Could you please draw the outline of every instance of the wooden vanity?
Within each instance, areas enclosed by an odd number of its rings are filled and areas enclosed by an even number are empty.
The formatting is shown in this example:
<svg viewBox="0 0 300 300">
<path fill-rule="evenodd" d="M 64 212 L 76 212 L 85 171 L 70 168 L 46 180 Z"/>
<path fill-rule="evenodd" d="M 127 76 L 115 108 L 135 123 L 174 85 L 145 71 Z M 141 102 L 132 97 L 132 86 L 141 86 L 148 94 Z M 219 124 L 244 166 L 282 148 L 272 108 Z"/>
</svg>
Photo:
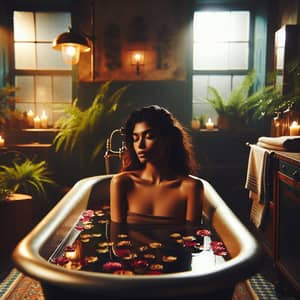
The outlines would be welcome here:
<svg viewBox="0 0 300 300">
<path fill-rule="evenodd" d="M 299 257 L 300 251 L 300 236 L 299 232 L 300 228 L 300 153 L 283 152 L 275 151 L 272 160 L 273 188 L 273 196 L 271 200 L 265 217 L 263 226 L 259 229 L 255 228 L 254 230 L 265 251 L 272 259 L 277 275 L 279 289 L 291 289 L 294 294 L 300 296 L 300 261 Z"/>
</svg>

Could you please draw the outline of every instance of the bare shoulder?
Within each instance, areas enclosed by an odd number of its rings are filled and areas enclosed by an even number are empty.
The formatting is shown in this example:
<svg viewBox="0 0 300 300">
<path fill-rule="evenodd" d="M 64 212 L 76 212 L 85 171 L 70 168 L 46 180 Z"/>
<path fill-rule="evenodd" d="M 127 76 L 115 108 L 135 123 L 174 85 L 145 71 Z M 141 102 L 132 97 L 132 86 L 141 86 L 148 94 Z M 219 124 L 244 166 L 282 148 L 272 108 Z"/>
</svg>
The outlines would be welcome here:
<svg viewBox="0 0 300 300">
<path fill-rule="evenodd" d="M 113 176 L 111 180 L 112 184 L 119 185 L 127 184 L 133 181 L 136 176 L 137 178 L 136 172 L 134 171 L 123 171 L 125 172 L 121 172 L 114 175 Z"/>
<path fill-rule="evenodd" d="M 113 175 L 112 179 L 111 180 L 111 185 L 116 185 L 118 186 L 123 185 L 128 183 L 130 179 L 130 177 L 128 173 L 129 172 L 120 172 L 120 173 Z"/>
<path fill-rule="evenodd" d="M 202 180 L 198 177 L 191 175 L 188 176 L 183 178 L 185 179 L 182 180 L 183 187 L 184 185 L 186 188 L 193 189 L 202 190 L 203 188 L 203 184 Z"/>
</svg>

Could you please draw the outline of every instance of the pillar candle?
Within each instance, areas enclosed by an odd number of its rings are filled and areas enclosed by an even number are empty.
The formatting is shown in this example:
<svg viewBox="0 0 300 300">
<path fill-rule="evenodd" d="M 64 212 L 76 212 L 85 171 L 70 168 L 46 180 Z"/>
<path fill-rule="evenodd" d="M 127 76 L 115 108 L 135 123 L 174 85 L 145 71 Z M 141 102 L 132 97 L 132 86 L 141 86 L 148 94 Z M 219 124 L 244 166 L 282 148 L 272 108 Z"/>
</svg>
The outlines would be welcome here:
<svg viewBox="0 0 300 300">
<path fill-rule="evenodd" d="M 43 111 L 40 119 L 41 123 L 41 128 L 47 128 L 48 126 L 48 118 L 45 112 L 46 111 Z"/>
<path fill-rule="evenodd" d="M 39 116 L 37 116 L 33 119 L 34 123 L 34 128 L 38 129 L 38 127 L 39 129 L 41 125 L 41 121 Z"/>
<path fill-rule="evenodd" d="M 3 139 L 1 135 L 0 136 L 0 147 L 3 147 L 5 143 L 4 137 Z"/>
<path fill-rule="evenodd" d="M 293 121 L 289 129 L 290 129 L 290 136 L 296 136 L 300 134 L 300 125 L 297 125 L 299 124 L 295 121 Z"/>
<path fill-rule="evenodd" d="M 193 119 L 191 122 L 191 127 L 196 130 L 200 129 L 200 121 L 197 119 Z"/>
<path fill-rule="evenodd" d="M 212 118 L 208 118 L 208 120 L 206 124 L 206 129 L 209 130 L 213 130 L 214 126 L 214 124 L 211 119 Z"/>
<path fill-rule="evenodd" d="M 33 127 L 34 125 L 34 120 L 33 122 L 34 116 L 34 114 L 32 110 L 29 110 L 27 114 L 27 118 L 28 124 L 29 127 Z"/>
</svg>

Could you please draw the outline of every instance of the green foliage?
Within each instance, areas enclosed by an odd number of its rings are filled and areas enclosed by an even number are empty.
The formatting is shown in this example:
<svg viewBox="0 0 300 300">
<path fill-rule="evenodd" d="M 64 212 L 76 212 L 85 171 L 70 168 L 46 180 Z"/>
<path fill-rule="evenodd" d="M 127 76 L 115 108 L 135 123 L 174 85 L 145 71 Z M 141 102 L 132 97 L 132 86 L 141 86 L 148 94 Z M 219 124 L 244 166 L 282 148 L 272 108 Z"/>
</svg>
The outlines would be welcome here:
<svg viewBox="0 0 300 300">
<path fill-rule="evenodd" d="M 56 183 L 51 179 L 47 168 L 46 161 L 35 163 L 27 158 L 24 162 L 13 162 L 11 166 L 4 165 L 0 165 L 0 188 L 3 190 L 8 190 L 12 193 L 25 193 L 33 196 L 37 196 L 42 198 L 46 198 L 45 184 L 52 185 Z"/>
<path fill-rule="evenodd" d="M 248 97 L 246 102 L 242 106 L 242 111 L 243 115 L 248 117 L 249 120 L 260 120 L 264 118 L 268 118 L 274 116 L 275 112 L 281 111 L 285 109 L 289 105 L 289 101 L 287 101 L 286 97 L 282 96 L 279 89 L 272 86 L 267 86 L 260 89 Z"/>
<path fill-rule="evenodd" d="M 287 104 L 285 97 L 281 96 L 278 88 L 276 89 L 273 84 L 265 86 L 259 89 L 255 92 L 251 94 L 251 89 L 255 83 L 256 75 L 255 71 L 253 70 L 247 74 L 239 86 L 234 89 L 229 96 L 228 99 L 224 99 L 214 87 L 209 87 L 210 96 L 207 100 L 220 116 L 225 116 L 230 119 L 231 119 L 240 124 L 247 124 L 254 123 L 272 115 L 277 111 L 285 107 Z"/>
<path fill-rule="evenodd" d="M 0 88 L 0 132 L 4 128 L 7 121 L 10 117 L 11 113 L 14 109 L 15 102 L 14 95 L 16 88 L 12 86 L 5 86 Z"/>
<path fill-rule="evenodd" d="M 122 87 L 109 94 L 109 89 L 112 82 L 107 82 L 102 84 L 89 107 L 82 111 L 78 106 L 78 99 L 75 100 L 72 105 L 67 107 L 63 116 L 56 122 L 55 126 L 59 128 L 60 132 L 56 136 L 54 140 L 55 149 L 69 155 L 78 155 L 80 160 L 76 161 L 82 166 L 87 167 L 87 164 L 92 164 L 104 146 L 110 129 L 108 125 L 117 111 L 119 102 L 121 97 L 126 90 L 127 86 Z"/>
<path fill-rule="evenodd" d="M 4 188 L 0 187 L 0 202 L 7 199 L 7 198 L 12 192 L 12 191 L 6 188 Z"/>
<path fill-rule="evenodd" d="M 229 95 L 228 99 L 223 98 L 217 89 L 211 86 L 208 87 L 209 97 L 207 100 L 220 116 L 226 115 L 227 117 L 236 118 L 241 118 L 243 110 L 243 106 L 248 97 L 249 92 L 255 81 L 255 71 L 250 71 L 245 77 L 239 86 L 232 90 L 231 94 Z"/>
</svg>

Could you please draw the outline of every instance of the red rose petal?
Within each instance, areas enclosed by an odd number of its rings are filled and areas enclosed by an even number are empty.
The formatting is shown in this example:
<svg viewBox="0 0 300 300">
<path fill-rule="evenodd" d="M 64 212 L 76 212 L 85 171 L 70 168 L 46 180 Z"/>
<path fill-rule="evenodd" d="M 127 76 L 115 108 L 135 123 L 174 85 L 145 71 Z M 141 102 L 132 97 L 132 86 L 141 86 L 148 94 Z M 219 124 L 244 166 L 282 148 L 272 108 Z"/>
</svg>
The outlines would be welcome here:
<svg viewBox="0 0 300 300">
<path fill-rule="evenodd" d="M 140 260 L 136 260 L 132 262 L 132 267 L 135 268 L 143 267 L 147 267 L 149 264 L 147 260 L 139 259 Z"/>
<path fill-rule="evenodd" d="M 123 265 L 121 263 L 117 262 L 108 262 L 104 264 L 103 265 L 102 267 L 104 271 L 109 271 L 111 272 L 122 269 L 123 267 Z"/>
<path fill-rule="evenodd" d="M 57 257 L 53 259 L 52 258 L 52 262 L 59 265 L 63 265 L 69 262 L 69 259 L 65 257 L 61 256 L 62 257 Z"/>
<path fill-rule="evenodd" d="M 211 231 L 206 229 L 200 229 L 196 231 L 196 235 L 199 236 L 211 236 Z"/>
</svg>

